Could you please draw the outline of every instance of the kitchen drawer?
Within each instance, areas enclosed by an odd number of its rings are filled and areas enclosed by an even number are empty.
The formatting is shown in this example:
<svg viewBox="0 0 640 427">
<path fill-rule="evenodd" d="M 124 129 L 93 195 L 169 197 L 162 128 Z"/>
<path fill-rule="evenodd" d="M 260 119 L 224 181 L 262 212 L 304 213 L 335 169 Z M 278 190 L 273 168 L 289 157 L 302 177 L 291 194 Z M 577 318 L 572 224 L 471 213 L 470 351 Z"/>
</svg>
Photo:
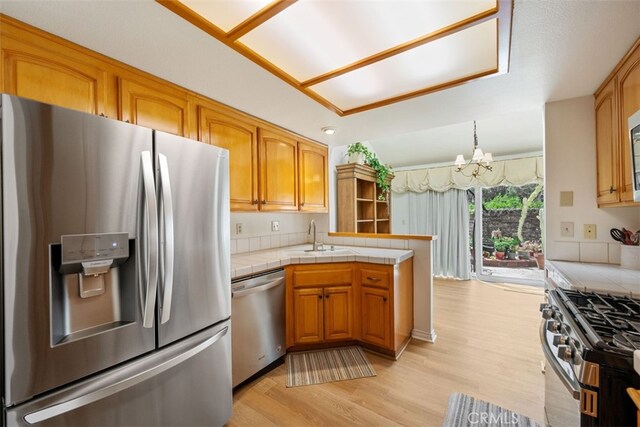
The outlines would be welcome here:
<svg viewBox="0 0 640 427">
<path fill-rule="evenodd" d="M 309 266 L 305 266 L 303 271 L 293 271 L 293 285 L 295 288 L 302 287 L 315 287 L 319 286 L 352 284 L 353 278 L 352 264 L 348 264 L 343 267 L 335 268 L 337 267 L 329 268 L 321 265 Z"/>
<path fill-rule="evenodd" d="M 361 285 L 366 286 L 370 286 L 388 289 L 392 281 L 393 267 L 372 268 L 368 266 L 359 268 L 360 280 Z"/>
</svg>

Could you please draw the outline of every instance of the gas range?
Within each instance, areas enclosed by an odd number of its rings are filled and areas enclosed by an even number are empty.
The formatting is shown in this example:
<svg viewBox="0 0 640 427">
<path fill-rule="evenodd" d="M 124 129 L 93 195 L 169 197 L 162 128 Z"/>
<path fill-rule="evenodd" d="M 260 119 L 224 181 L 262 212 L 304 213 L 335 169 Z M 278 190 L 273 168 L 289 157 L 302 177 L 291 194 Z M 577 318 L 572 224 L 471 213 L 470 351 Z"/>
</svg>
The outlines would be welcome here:
<svg viewBox="0 0 640 427">
<path fill-rule="evenodd" d="M 580 425 L 584 426 L 635 425 L 635 407 L 626 393 L 626 387 L 639 388 L 640 379 L 633 369 L 633 351 L 640 348 L 640 300 L 623 295 L 564 289 L 553 287 L 547 291 L 548 303 L 540 305 L 543 319 L 540 333 L 543 350 L 547 361 L 546 380 L 545 407 L 549 425 Z M 564 408 L 559 408 L 558 390 L 553 386 L 562 383 L 565 396 L 571 396 Z M 574 418 L 558 418 L 573 412 Z"/>
</svg>

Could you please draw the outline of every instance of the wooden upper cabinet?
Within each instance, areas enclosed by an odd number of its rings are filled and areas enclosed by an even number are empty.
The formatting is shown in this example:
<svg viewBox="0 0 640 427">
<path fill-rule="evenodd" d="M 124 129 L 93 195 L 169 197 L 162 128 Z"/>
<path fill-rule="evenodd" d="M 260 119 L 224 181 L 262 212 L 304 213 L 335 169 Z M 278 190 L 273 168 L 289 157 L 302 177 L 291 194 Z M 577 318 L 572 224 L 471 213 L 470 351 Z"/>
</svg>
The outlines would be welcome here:
<svg viewBox="0 0 640 427">
<path fill-rule="evenodd" d="M 638 206 L 640 203 L 633 201 L 633 184 L 631 160 L 631 151 L 628 124 L 628 118 L 640 109 L 640 38 L 634 45 L 595 94 L 597 177 L 597 205 L 602 207 L 619 206 Z"/>
<path fill-rule="evenodd" d="M 119 78 L 119 104 L 120 120 L 181 136 L 188 136 L 188 119 L 189 103 L 186 94 L 168 87 L 159 86 L 150 81 L 144 84 L 124 78 Z"/>
<path fill-rule="evenodd" d="M 630 139 L 629 140 L 628 118 L 636 112 L 640 110 L 640 47 L 638 47 L 626 61 L 618 74 L 619 99 L 620 111 L 619 115 L 621 134 L 620 146 L 621 160 L 621 181 L 620 190 L 621 188 L 620 200 L 624 202 L 633 202 L 633 188 Z"/>
<path fill-rule="evenodd" d="M 283 134 L 260 128 L 259 137 L 260 174 L 259 193 L 260 209 L 264 211 L 277 211 L 298 210 L 297 141 Z"/>
<path fill-rule="evenodd" d="M 618 202 L 619 198 L 618 168 L 616 162 L 617 158 L 618 136 L 616 106 L 615 79 L 612 79 L 610 83 L 600 92 L 595 102 L 596 124 L 596 151 L 597 173 L 597 202 L 599 205 Z"/>
<path fill-rule="evenodd" d="M 21 42 L 5 35 L 3 30 L 2 46 L 3 76 L 3 85 L 2 92 L 88 113 L 97 114 L 105 114 L 105 72 L 91 63 L 91 59 L 70 50 L 61 51 L 61 47 L 57 46 L 58 51 L 48 49 L 44 45 L 42 49 L 26 43 Z"/>
<path fill-rule="evenodd" d="M 232 211 L 258 211 L 258 149 L 257 126 L 231 114 L 226 114 L 219 111 L 200 106 L 198 111 L 199 119 L 198 136 L 200 141 L 221 147 L 229 150 L 229 158 L 230 206 Z"/>
<path fill-rule="evenodd" d="M 328 151 L 327 147 L 317 144 L 299 141 L 298 146 L 299 178 L 299 191 L 300 211 L 311 212 L 328 212 Z"/>
</svg>

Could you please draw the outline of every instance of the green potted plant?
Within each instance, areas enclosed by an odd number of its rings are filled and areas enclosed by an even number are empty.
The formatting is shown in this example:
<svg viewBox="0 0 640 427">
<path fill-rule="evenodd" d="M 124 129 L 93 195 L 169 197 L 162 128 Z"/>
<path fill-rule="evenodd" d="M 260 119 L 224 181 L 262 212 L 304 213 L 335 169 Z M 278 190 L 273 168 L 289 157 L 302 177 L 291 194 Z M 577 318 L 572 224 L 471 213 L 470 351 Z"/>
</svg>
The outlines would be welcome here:
<svg viewBox="0 0 640 427">
<path fill-rule="evenodd" d="M 496 257 L 498 259 L 505 259 L 505 253 L 509 251 L 513 252 L 514 248 L 518 245 L 518 239 L 510 237 L 497 237 L 493 239 L 493 243 Z"/>
<path fill-rule="evenodd" d="M 509 242 L 504 239 L 506 238 L 500 237 L 493 239 L 494 252 L 496 259 L 501 260 L 505 259 L 505 253 L 509 245 Z"/>
<path fill-rule="evenodd" d="M 347 150 L 345 154 L 348 158 L 349 163 L 365 164 L 366 159 L 371 156 L 371 153 L 367 147 L 360 142 L 359 142 L 348 145 Z"/>
<path fill-rule="evenodd" d="M 392 168 L 388 165 L 382 164 L 377 157 L 375 153 L 373 153 L 364 145 L 360 142 L 349 144 L 345 155 L 349 156 L 349 162 L 354 163 L 365 164 L 371 167 L 376 172 L 376 183 L 380 191 L 378 198 L 380 200 L 388 200 L 388 195 L 390 191 L 390 180 L 389 178 L 392 173 Z M 363 163 L 358 162 L 359 156 L 364 158 Z"/>
</svg>

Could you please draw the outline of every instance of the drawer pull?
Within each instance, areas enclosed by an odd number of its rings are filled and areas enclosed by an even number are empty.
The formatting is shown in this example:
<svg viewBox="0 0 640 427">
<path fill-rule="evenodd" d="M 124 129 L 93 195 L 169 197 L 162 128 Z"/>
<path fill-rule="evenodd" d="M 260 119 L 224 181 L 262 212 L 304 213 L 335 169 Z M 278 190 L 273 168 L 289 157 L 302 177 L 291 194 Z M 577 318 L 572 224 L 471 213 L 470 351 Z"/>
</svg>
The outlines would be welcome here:
<svg viewBox="0 0 640 427">
<path fill-rule="evenodd" d="M 381 281 L 381 279 L 379 278 L 371 277 L 367 277 L 367 281 L 368 280 L 375 282 Z"/>
</svg>

